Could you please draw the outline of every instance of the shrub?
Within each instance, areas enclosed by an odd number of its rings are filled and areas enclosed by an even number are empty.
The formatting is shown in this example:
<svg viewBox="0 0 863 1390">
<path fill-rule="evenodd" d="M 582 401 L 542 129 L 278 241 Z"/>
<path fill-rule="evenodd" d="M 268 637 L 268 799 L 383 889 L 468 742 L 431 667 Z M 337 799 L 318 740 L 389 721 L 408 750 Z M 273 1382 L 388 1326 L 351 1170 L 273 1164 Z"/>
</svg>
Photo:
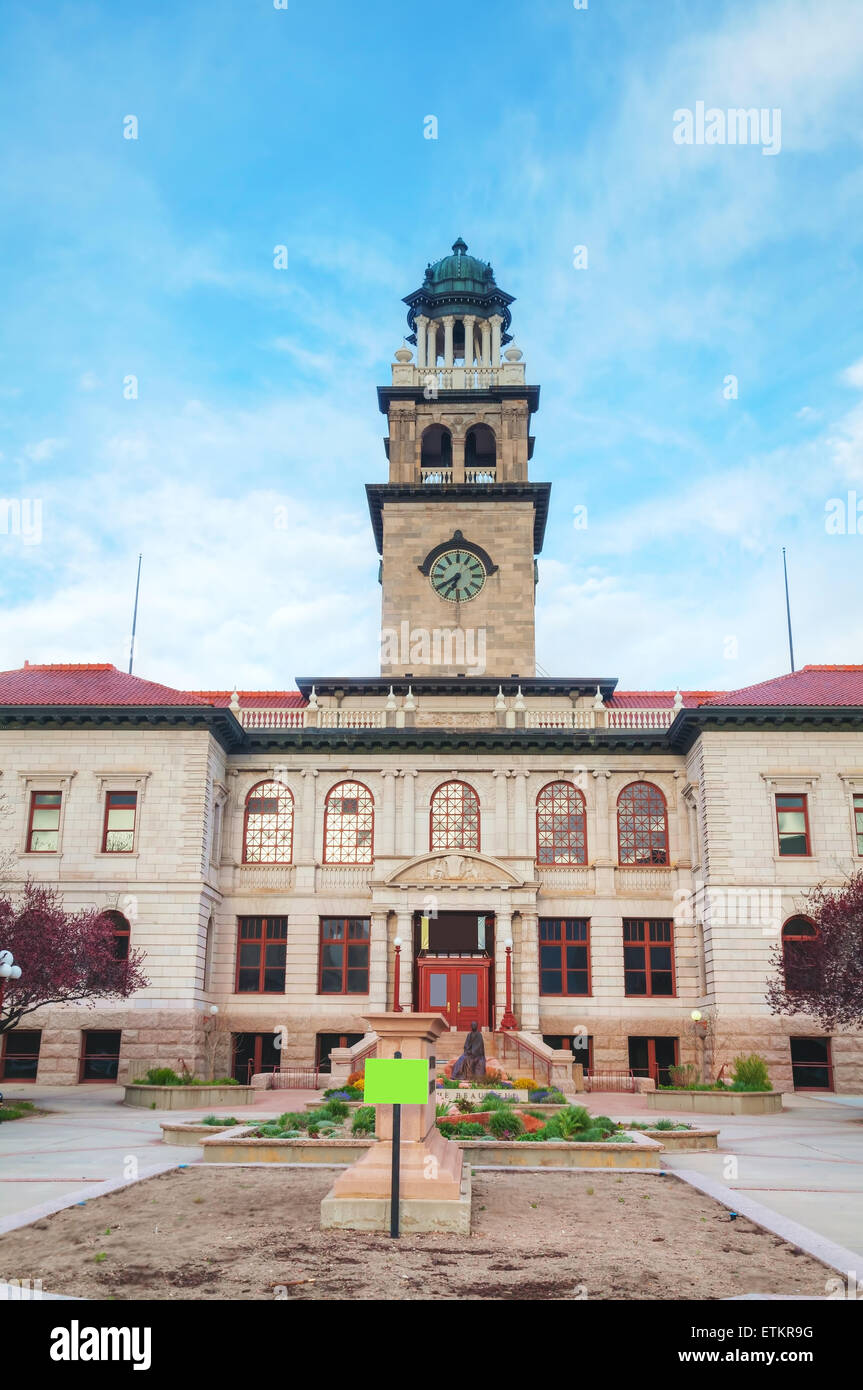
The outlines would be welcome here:
<svg viewBox="0 0 863 1390">
<path fill-rule="evenodd" d="M 358 1071 L 350 1074 L 347 1080 L 347 1086 L 356 1088 L 362 1090 L 364 1086 L 364 1072 Z"/>
<path fill-rule="evenodd" d="M 489 1131 L 496 1139 L 503 1140 L 516 1139 L 524 1130 L 524 1126 L 520 1116 L 508 1107 L 504 1106 L 493 1111 L 488 1122 Z"/>
<path fill-rule="evenodd" d="M 591 1123 L 593 1127 L 597 1127 L 611 1132 L 619 1128 L 619 1122 L 612 1120 L 610 1117 L 601 1115 L 594 1118 Z"/>
<path fill-rule="evenodd" d="M 501 1096 L 495 1092 L 491 1091 L 484 1094 L 480 1103 L 483 1110 L 494 1110 L 502 1108 L 509 1108 L 510 1103 Z"/>
<path fill-rule="evenodd" d="M 346 1118 L 349 1113 L 349 1105 L 342 1099 L 332 1097 L 323 1108 L 326 1114 L 334 1120 L 342 1120 Z"/>
<path fill-rule="evenodd" d="M 207 1115 L 199 1123 L 212 1126 L 233 1126 L 244 1122 L 239 1120 L 235 1117 L 220 1117 L 213 1115 Z"/>
<path fill-rule="evenodd" d="M 732 1089 L 760 1091 L 770 1091 L 772 1088 L 765 1059 L 758 1054 L 753 1053 L 747 1056 L 741 1054 L 733 1059 Z"/>
<path fill-rule="evenodd" d="M 544 1128 L 536 1131 L 522 1134 L 516 1137 L 518 1142 L 543 1142 L 548 1138 L 546 1128 Z"/>
<path fill-rule="evenodd" d="M 529 1099 L 532 1103 L 553 1104 L 566 1104 L 566 1097 L 559 1091 L 533 1087 L 529 1093 Z"/>
<path fill-rule="evenodd" d="M 669 1077 L 673 1088 L 686 1089 L 694 1088 L 698 1082 L 698 1069 L 693 1063 L 680 1064 L 668 1067 Z"/>
<path fill-rule="evenodd" d="M 621 1143 L 632 1143 L 634 1142 L 631 1135 L 622 1130 L 617 1130 L 608 1136 L 608 1142 Z"/>
<path fill-rule="evenodd" d="M 270 1138 L 283 1137 L 283 1130 L 280 1125 L 273 1123 L 269 1123 L 260 1126 L 257 1131 L 257 1137 Z"/>
<path fill-rule="evenodd" d="M 448 1139 L 453 1139 L 457 1137 L 462 1127 L 442 1120 L 438 1124 L 438 1129 L 441 1135 Z"/>
<path fill-rule="evenodd" d="M 517 1089 L 525 1089 L 529 1091 L 536 1088 L 536 1080 L 533 1078 L 519 1077 L 514 1080 L 514 1087 Z"/>
<path fill-rule="evenodd" d="M 465 1097 L 458 1097 L 454 1102 L 457 1109 L 460 1113 L 466 1114 L 476 1112 L 477 1106 Z"/>
<path fill-rule="evenodd" d="M 240 1083 L 233 1077 L 221 1077 L 213 1080 L 212 1082 L 203 1080 L 190 1080 L 185 1084 L 190 1084 L 206 1086 L 210 1085 L 219 1086 L 236 1086 Z"/>
<path fill-rule="evenodd" d="M 183 1084 L 180 1077 L 171 1067 L 163 1067 L 159 1068 L 150 1068 L 143 1077 L 138 1080 L 135 1084 L 162 1086 L 170 1086 Z"/>
<path fill-rule="evenodd" d="M 586 1129 L 580 1130 L 568 1137 L 577 1142 L 602 1142 L 606 1137 L 606 1132 L 597 1127 L 592 1127 Z"/>
<path fill-rule="evenodd" d="M 354 1085 L 349 1084 L 338 1088 L 332 1088 L 325 1091 L 324 1094 L 325 1099 L 331 1099 L 339 1101 L 360 1100 L 364 1097 L 362 1089 Z"/>
<path fill-rule="evenodd" d="M 665 1131 L 680 1130 L 688 1130 L 692 1128 L 692 1125 L 682 1122 L 677 1122 L 667 1118 L 661 1118 L 655 1122 L 652 1126 L 638 1126 L 641 1128 L 651 1128 L 655 1130 Z M 631 1128 L 635 1128 L 634 1124 Z"/>
<path fill-rule="evenodd" d="M 368 1135 L 374 1133 L 375 1125 L 375 1107 L 370 1105 L 360 1107 L 354 1114 L 351 1129 L 352 1135 Z"/>
<path fill-rule="evenodd" d="M 488 1138 L 488 1134 L 485 1128 L 481 1123 L 471 1122 L 467 1122 L 448 1126 L 455 1132 L 451 1137 L 462 1138 L 477 1138 L 484 1139 Z"/>
<path fill-rule="evenodd" d="M 277 1122 L 279 1126 L 285 1129 L 301 1129 L 305 1128 L 308 1122 L 308 1117 L 305 1113 L 293 1112 L 286 1112 L 279 1116 Z"/>
</svg>

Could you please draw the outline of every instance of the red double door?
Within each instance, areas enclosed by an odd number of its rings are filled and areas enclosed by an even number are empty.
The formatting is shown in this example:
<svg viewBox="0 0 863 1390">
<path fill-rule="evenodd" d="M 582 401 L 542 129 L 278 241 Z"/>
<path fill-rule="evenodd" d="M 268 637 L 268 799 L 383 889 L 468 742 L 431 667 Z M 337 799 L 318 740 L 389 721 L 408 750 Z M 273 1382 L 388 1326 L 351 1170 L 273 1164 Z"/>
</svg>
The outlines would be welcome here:
<svg viewBox="0 0 863 1390">
<path fill-rule="evenodd" d="M 418 962 L 420 1007 L 421 1012 L 441 1013 L 453 1027 L 467 1031 L 474 1021 L 481 1028 L 487 1027 L 489 1022 L 489 970 L 491 963 L 489 959 L 477 959 L 461 962 L 426 960 Z"/>
</svg>

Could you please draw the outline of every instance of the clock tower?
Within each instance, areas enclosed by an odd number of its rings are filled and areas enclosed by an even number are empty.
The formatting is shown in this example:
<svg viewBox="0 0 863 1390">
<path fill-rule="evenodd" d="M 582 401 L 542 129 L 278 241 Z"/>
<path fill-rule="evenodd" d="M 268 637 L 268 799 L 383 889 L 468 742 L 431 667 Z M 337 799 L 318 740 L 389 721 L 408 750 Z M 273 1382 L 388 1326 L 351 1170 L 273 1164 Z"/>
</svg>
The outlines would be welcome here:
<svg viewBox="0 0 863 1390">
<path fill-rule="evenodd" d="M 491 266 L 471 256 L 460 238 L 446 257 L 427 268 L 422 286 L 406 297 L 410 345 L 396 351 L 391 385 L 378 389 L 379 405 L 388 420 L 389 482 L 366 486 L 375 536 L 381 558 L 382 608 L 381 675 L 385 677 L 534 677 L 536 558 L 542 545 L 551 484 L 528 481 L 528 464 L 533 452 L 530 419 L 538 407 L 539 387 L 525 384 L 525 365 L 510 336 L 512 297 L 497 287 Z"/>
</svg>

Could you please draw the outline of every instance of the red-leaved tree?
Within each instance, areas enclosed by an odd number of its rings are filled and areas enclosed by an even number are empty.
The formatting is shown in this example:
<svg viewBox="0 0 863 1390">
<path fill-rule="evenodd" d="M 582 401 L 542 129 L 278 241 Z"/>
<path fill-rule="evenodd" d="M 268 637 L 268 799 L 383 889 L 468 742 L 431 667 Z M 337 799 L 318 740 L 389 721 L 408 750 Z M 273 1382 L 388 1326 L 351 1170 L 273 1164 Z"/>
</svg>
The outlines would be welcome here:
<svg viewBox="0 0 863 1390">
<path fill-rule="evenodd" d="M 819 885 L 808 893 L 804 900 L 804 913 L 816 929 L 811 939 L 787 941 L 785 952 L 779 945 L 771 958 L 778 974 L 769 982 L 766 997 L 773 1013 L 786 1015 L 803 1013 L 814 1017 L 828 1030 L 836 1026 L 858 1027 L 863 1025 L 863 869 L 851 874 L 841 887 L 831 888 Z"/>
<path fill-rule="evenodd" d="M 149 982 L 141 971 L 143 951 L 130 950 L 126 959 L 118 959 L 115 953 L 114 928 L 111 920 L 93 908 L 71 913 L 65 909 L 56 888 L 27 881 L 19 901 L 0 895 L 0 950 L 10 951 L 21 970 L 20 980 L 6 980 L 0 1016 L 0 1035 L 17 1026 L 24 1016 L 46 1005 L 80 1003 L 94 1004 L 100 999 L 126 999 Z"/>
</svg>

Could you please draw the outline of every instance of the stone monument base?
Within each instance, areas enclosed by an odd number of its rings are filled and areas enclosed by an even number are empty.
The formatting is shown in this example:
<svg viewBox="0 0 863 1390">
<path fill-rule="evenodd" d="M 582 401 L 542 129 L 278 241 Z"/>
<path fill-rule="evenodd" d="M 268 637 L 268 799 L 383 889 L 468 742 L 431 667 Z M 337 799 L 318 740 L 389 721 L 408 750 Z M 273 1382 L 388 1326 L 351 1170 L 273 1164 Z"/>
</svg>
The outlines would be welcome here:
<svg viewBox="0 0 863 1390">
<path fill-rule="evenodd" d="M 425 1199 L 401 1196 L 399 1207 L 400 1230 L 402 1234 L 437 1232 L 448 1232 L 466 1236 L 470 1234 L 471 1220 L 471 1170 L 466 1163 L 463 1168 L 461 1187 L 458 1197 L 433 1197 Z M 391 1216 L 390 1198 L 337 1196 L 335 1184 L 321 1202 L 321 1228 L 389 1232 Z"/>
</svg>

